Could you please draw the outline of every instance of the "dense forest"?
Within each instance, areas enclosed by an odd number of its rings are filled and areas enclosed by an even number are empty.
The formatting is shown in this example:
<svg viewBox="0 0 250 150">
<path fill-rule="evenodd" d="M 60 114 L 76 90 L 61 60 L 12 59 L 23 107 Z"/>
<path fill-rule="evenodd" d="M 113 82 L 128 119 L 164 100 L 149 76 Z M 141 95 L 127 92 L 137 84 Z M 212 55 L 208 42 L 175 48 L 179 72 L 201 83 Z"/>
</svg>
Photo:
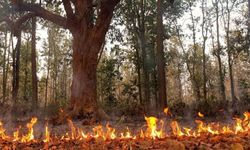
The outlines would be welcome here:
<svg viewBox="0 0 250 150">
<path fill-rule="evenodd" d="M 2 114 L 9 113 L 15 116 L 28 115 L 57 116 L 59 111 L 59 122 L 67 117 L 89 119 L 108 119 L 114 116 L 138 116 L 146 114 L 156 114 L 162 111 L 167 105 L 175 116 L 193 116 L 198 110 L 209 116 L 215 116 L 221 113 L 238 114 L 250 109 L 250 21 L 249 0 L 159 0 L 155 1 L 149 0 L 87 0 L 83 1 L 71 0 L 42 0 L 38 1 L 32 0 L 1 0 L 0 5 L 0 102 Z"/>
</svg>

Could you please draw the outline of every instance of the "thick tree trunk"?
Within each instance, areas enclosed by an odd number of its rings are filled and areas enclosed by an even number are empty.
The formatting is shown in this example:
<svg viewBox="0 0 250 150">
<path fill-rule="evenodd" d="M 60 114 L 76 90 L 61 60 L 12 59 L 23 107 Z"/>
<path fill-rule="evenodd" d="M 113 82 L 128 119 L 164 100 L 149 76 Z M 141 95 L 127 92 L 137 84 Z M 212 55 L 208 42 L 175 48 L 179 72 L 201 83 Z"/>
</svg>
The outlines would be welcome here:
<svg viewBox="0 0 250 150">
<path fill-rule="evenodd" d="M 73 34 L 73 63 L 73 79 L 71 87 L 71 95 L 70 106 L 65 114 L 60 117 L 58 121 L 61 122 L 66 118 L 70 118 L 68 117 L 89 121 L 85 123 L 92 123 L 98 120 L 103 119 L 109 119 L 106 113 L 99 107 L 98 108 L 97 99 L 96 83 L 97 81 L 96 76 L 96 72 L 98 60 L 98 53 L 102 45 L 102 41 L 96 41 L 94 38 L 99 35 L 93 35 L 96 33 L 88 34 L 88 38 L 82 34 Z"/>
<path fill-rule="evenodd" d="M 162 18 L 163 12 L 162 8 L 163 2 L 162 0 L 158 0 L 157 3 L 157 51 L 156 56 L 157 68 L 157 72 L 158 92 L 158 101 L 159 99 L 158 110 L 161 111 L 162 111 L 167 104 L 166 89 L 166 84 L 165 67 L 165 63 L 164 50 L 163 39 L 164 41 L 163 35 L 164 31 L 163 30 L 163 20 Z"/>
<path fill-rule="evenodd" d="M 33 110 L 35 113 L 38 107 L 38 93 L 37 76 L 36 59 L 36 19 L 34 16 L 32 19 L 32 42 L 31 47 L 32 45 L 31 50 L 31 57 L 32 73 L 32 100 Z"/>
</svg>

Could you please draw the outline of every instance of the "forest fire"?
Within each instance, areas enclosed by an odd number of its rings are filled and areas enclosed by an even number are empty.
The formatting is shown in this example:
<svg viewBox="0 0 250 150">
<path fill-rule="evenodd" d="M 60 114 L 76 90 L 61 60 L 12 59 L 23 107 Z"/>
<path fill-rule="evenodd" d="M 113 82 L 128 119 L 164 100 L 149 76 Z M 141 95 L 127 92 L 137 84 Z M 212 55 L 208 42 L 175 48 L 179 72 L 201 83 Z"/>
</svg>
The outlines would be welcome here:
<svg viewBox="0 0 250 150">
<path fill-rule="evenodd" d="M 34 127 L 37 122 L 37 118 L 32 118 L 30 122 L 26 126 L 27 130 L 27 134 L 20 134 L 20 127 L 14 132 L 12 137 L 6 134 L 2 122 L 0 122 L 0 137 L 1 141 L 5 141 L 13 143 L 20 143 L 24 144 L 31 143 L 43 142 L 43 144 L 53 143 L 55 141 L 65 141 L 63 142 L 72 141 L 79 141 L 77 142 L 86 141 L 93 141 L 91 140 L 102 141 L 124 140 L 128 139 L 133 140 L 141 140 L 145 139 L 150 140 L 159 140 L 164 139 L 179 138 L 183 137 L 188 138 L 198 138 L 207 136 L 212 137 L 218 135 L 225 136 L 232 135 L 236 136 L 239 134 L 244 134 L 249 137 L 250 131 L 250 115 L 249 111 L 244 113 L 244 118 L 234 118 L 234 122 L 229 125 L 223 125 L 219 123 L 206 123 L 201 120 L 195 120 L 196 126 L 197 127 L 193 128 L 182 126 L 178 122 L 173 120 L 169 123 L 163 120 L 161 120 L 155 117 L 145 117 L 146 125 L 146 130 L 141 129 L 136 135 L 132 133 L 128 127 L 125 132 L 121 132 L 116 129 L 111 127 L 109 123 L 106 124 L 106 126 L 99 125 L 94 127 L 91 132 L 84 132 L 83 129 L 76 127 L 72 121 L 68 119 L 68 124 L 70 128 L 70 133 L 67 132 L 63 135 L 57 136 L 51 135 L 50 130 L 47 123 L 45 127 L 44 133 L 42 138 L 35 138 Z M 168 123 L 172 131 L 168 132 L 165 130 Z M 201 119 L 205 116 L 199 112 L 198 115 Z"/>
</svg>

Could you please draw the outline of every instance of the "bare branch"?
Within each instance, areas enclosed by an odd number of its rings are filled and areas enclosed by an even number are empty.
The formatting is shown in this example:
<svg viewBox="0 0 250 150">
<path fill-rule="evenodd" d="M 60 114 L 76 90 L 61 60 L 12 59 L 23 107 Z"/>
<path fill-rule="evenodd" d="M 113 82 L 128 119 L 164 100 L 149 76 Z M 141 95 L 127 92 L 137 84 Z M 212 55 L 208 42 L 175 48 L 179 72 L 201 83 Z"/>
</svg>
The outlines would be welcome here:
<svg viewBox="0 0 250 150">
<path fill-rule="evenodd" d="M 0 19 L 0 23 L 2 22 L 6 22 L 15 36 L 16 36 L 21 29 L 21 27 L 22 23 L 23 23 L 30 19 L 31 18 L 37 16 L 33 13 L 28 13 L 24 15 L 17 20 L 16 21 L 12 21 L 9 17 L 7 17 Z"/>
<path fill-rule="evenodd" d="M 64 7 L 65 10 L 68 18 L 73 19 L 74 17 L 73 9 L 72 9 L 70 0 L 62 0 Z"/>
<path fill-rule="evenodd" d="M 38 16 L 44 19 L 52 22 L 58 25 L 64 27 L 62 28 L 67 28 L 67 20 L 66 18 L 59 15 L 53 13 L 47 10 L 36 4 L 26 3 L 20 3 L 16 5 L 13 6 L 15 7 L 17 11 L 29 11 L 34 13 Z"/>
</svg>

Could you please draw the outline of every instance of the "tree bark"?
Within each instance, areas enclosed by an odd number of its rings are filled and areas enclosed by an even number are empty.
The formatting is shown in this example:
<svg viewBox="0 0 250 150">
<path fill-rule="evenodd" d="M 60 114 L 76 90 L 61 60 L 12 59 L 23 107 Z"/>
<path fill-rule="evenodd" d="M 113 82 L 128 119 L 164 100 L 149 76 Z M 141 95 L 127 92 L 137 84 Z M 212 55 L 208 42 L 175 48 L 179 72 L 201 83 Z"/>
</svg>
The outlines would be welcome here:
<svg viewBox="0 0 250 150">
<path fill-rule="evenodd" d="M 145 29 L 145 23 L 144 4 L 144 0 L 140 0 L 140 15 L 138 19 L 139 28 L 139 32 L 138 39 L 140 48 L 142 55 L 142 62 L 143 80 L 143 88 L 144 102 L 144 106 L 147 111 L 149 109 L 150 101 L 150 94 L 149 77 L 148 67 L 147 56 L 148 58 L 146 51 L 146 46 Z"/>
<path fill-rule="evenodd" d="M 202 47 L 203 55 L 203 96 L 205 101 L 207 98 L 207 86 L 206 88 L 207 81 L 206 66 L 206 55 L 205 51 L 206 49 L 207 33 L 208 33 L 207 22 L 205 18 L 205 17 L 209 17 L 207 15 L 206 9 L 204 8 L 207 8 L 207 1 L 202 0 L 202 14 L 203 18 L 202 25 L 202 31 L 203 43 Z"/>
<path fill-rule="evenodd" d="M 2 82 L 3 86 L 3 90 L 2 88 L 3 95 L 3 99 L 2 103 L 5 103 L 6 95 L 7 82 L 6 75 L 7 77 L 6 70 L 6 55 L 8 47 L 7 44 L 8 39 L 7 28 L 4 35 L 5 37 L 4 51 L 3 56 L 3 84 Z"/>
<path fill-rule="evenodd" d="M 32 69 L 31 67 L 32 71 L 32 102 L 33 110 L 36 114 L 36 111 L 38 107 L 38 90 L 37 79 L 37 75 L 36 58 L 36 19 L 34 16 L 32 19 L 32 32 L 31 49 L 31 61 Z"/>
<path fill-rule="evenodd" d="M 224 78 L 222 67 L 221 54 L 220 38 L 219 35 L 220 37 L 219 26 L 219 9 L 218 2 L 219 4 L 218 0 L 216 0 L 215 3 L 216 7 L 215 5 L 216 13 L 216 28 L 217 32 L 216 30 L 217 34 L 217 51 L 216 56 L 218 60 L 219 71 L 220 89 L 221 99 L 224 101 L 226 101 L 226 95 L 225 91 Z"/>
<path fill-rule="evenodd" d="M 14 107 L 14 109 L 13 109 L 15 112 L 15 107 L 17 102 L 19 89 L 19 72 L 20 60 L 20 56 L 21 40 L 21 32 L 20 30 L 16 33 L 17 41 L 15 49 L 13 49 L 13 73 L 12 90 L 12 96 Z"/>
<path fill-rule="evenodd" d="M 230 80 L 231 95 L 232 105 L 232 109 L 234 113 L 236 110 L 236 99 L 237 99 L 235 95 L 234 77 L 233 72 L 233 62 L 232 57 L 231 46 L 229 34 L 230 30 L 230 24 L 231 14 L 229 6 L 229 1 L 227 0 L 226 3 L 227 18 L 227 22 L 225 22 L 226 38 L 227 47 L 228 63 L 229 72 Z"/>
<path fill-rule="evenodd" d="M 28 96 L 27 98 L 28 94 L 27 91 L 28 77 L 28 67 L 25 67 L 24 74 L 24 90 L 23 88 L 24 92 L 23 91 L 24 94 L 23 99 L 27 101 L 28 101 Z M 29 47 L 29 41 L 30 43 L 29 37 L 26 42 L 27 42 L 26 45 L 25 59 L 24 57 L 25 61 L 25 66 L 28 66 L 28 61 L 29 63 L 28 58 L 29 51 L 28 53 Z"/>
<path fill-rule="evenodd" d="M 247 41 L 248 45 L 248 54 L 250 57 L 250 0 L 248 0 L 248 18 L 247 22 L 248 30 L 248 36 L 247 34 L 248 38 L 247 36 L 248 40 L 247 38 L 248 42 Z"/>
<path fill-rule="evenodd" d="M 194 48 L 193 56 L 192 65 L 193 63 L 192 69 L 189 65 L 187 68 L 189 71 L 192 81 L 194 88 L 193 87 L 196 96 L 196 100 L 201 100 L 201 92 L 199 84 L 197 80 L 197 76 L 195 74 L 197 70 L 196 66 L 197 64 L 197 60 L 196 62 L 197 56 L 197 46 L 196 35 L 195 18 L 194 19 L 192 8 L 191 10 L 192 5 L 190 2 L 189 5 L 190 13 L 192 25 L 192 31 L 193 37 L 192 35 L 193 41 L 193 50 Z"/>
<path fill-rule="evenodd" d="M 137 57 L 136 61 L 136 65 L 137 63 L 136 67 L 138 78 L 137 87 L 138 85 L 139 95 L 139 102 L 142 106 L 143 103 L 142 98 L 142 91 L 141 76 L 141 61 L 139 60 L 141 60 L 140 56 L 139 51 L 140 50 L 136 49 L 136 59 Z"/>
<path fill-rule="evenodd" d="M 163 36 L 164 31 L 163 22 L 162 16 L 163 18 L 163 2 L 162 0 L 158 0 L 157 3 L 157 50 L 156 57 L 157 67 L 157 71 L 158 77 L 157 75 L 158 89 L 158 98 L 159 102 L 158 106 L 158 110 L 161 111 L 167 106 L 166 87 L 166 81 L 165 66 L 164 47 L 163 43 L 164 39 L 164 34 Z"/>
<path fill-rule="evenodd" d="M 91 121 L 95 121 L 95 119 L 99 119 L 108 118 L 108 116 L 99 108 L 97 104 L 96 81 L 96 72 L 98 60 L 98 53 L 102 45 L 102 43 L 92 38 L 92 37 L 100 35 L 96 35 L 95 36 L 93 32 L 92 35 L 89 35 L 88 38 L 85 37 L 80 34 L 73 34 L 73 79 L 71 87 L 71 98 L 70 105 L 67 116 L 79 119 L 86 119 Z"/>
<path fill-rule="evenodd" d="M 96 85 L 96 76 L 97 60 L 98 54 L 105 39 L 105 36 L 110 24 L 115 6 L 119 3 L 119 0 L 104 0 L 100 1 L 100 8 L 97 14 L 96 19 L 94 19 L 94 8 L 92 5 L 92 1 L 83 0 L 81 1 L 72 1 L 72 3 L 68 0 L 62 0 L 64 8 L 66 12 L 66 17 L 60 16 L 42 8 L 40 5 L 27 3 L 22 2 L 14 5 L 17 11 L 27 11 L 34 12 L 36 16 L 38 16 L 50 21 L 64 28 L 69 29 L 73 36 L 73 79 L 71 89 L 71 94 L 70 107 L 56 120 L 60 123 L 68 117 L 79 118 L 84 118 L 94 120 L 99 116 L 101 118 L 107 117 L 104 112 L 99 109 L 97 104 Z M 75 10 L 73 13 L 72 5 L 74 5 Z"/>
<path fill-rule="evenodd" d="M 44 110 L 46 110 L 48 102 L 48 87 L 49 83 L 50 71 L 50 64 L 51 50 L 50 44 L 49 43 L 48 51 L 48 55 L 47 60 L 48 58 L 47 63 L 47 70 L 46 74 L 45 89 L 45 99 Z"/>
</svg>

